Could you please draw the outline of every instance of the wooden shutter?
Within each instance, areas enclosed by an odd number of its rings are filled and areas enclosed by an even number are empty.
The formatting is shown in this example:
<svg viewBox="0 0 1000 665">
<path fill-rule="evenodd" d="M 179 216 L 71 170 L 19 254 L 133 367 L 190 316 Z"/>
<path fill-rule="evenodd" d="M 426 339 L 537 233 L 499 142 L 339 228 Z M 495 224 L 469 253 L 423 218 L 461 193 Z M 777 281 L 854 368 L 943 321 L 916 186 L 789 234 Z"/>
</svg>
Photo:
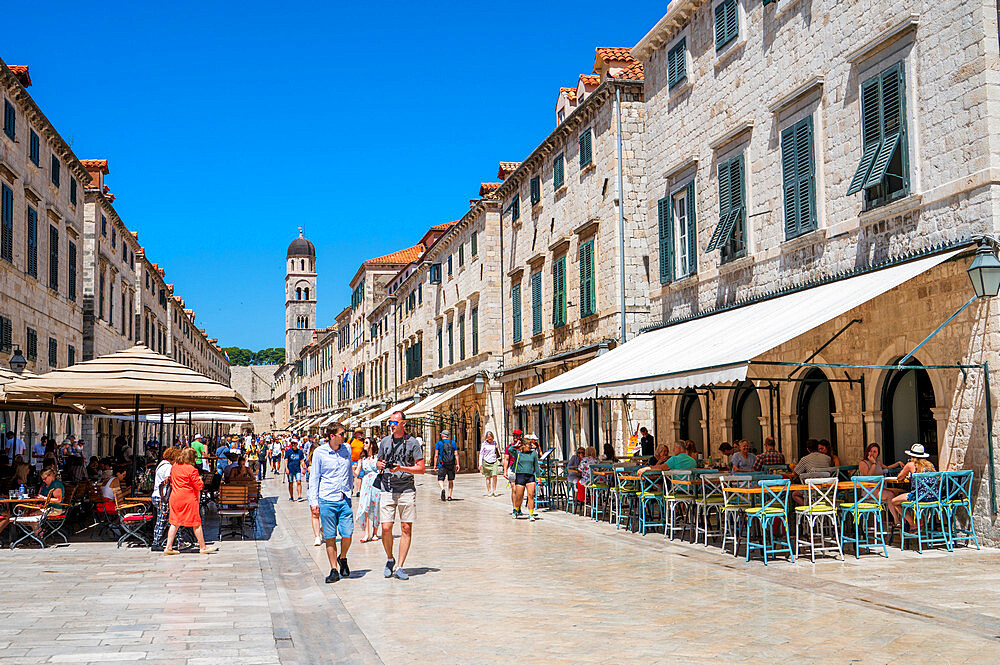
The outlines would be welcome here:
<svg viewBox="0 0 1000 665">
<path fill-rule="evenodd" d="M 715 35 L 716 49 L 718 50 L 738 36 L 738 6 L 736 0 L 724 0 L 720 4 L 716 6 L 714 14 L 715 26 Z"/>
<path fill-rule="evenodd" d="M 594 241 L 590 240 L 580 245 L 579 251 L 580 273 L 580 312 L 581 318 L 593 314 L 595 310 L 595 297 L 593 263 L 593 253 Z"/>
<path fill-rule="evenodd" d="M 592 129 L 588 129 L 579 136 L 579 152 L 580 166 L 581 168 L 586 166 L 592 161 Z"/>
<path fill-rule="evenodd" d="M 558 190 L 564 183 L 564 154 L 557 155 L 554 161 L 553 168 L 553 180 L 554 190 Z"/>
<path fill-rule="evenodd" d="M 864 187 L 867 188 L 880 184 L 885 177 L 891 160 L 899 146 L 903 132 L 903 79 L 902 62 L 877 76 L 880 87 L 881 144 Z"/>
<path fill-rule="evenodd" d="M 521 286 L 519 282 L 518 284 L 513 285 L 511 293 L 512 311 L 513 342 L 521 342 L 521 311 L 522 307 L 521 298 Z"/>
<path fill-rule="evenodd" d="M 0 186 L 0 257 L 9 261 L 13 261 L 13 254 L 12 250 L 13 240 L 13 190 L 4 184 Z"/>
<path fill-rule="evenodd" d="M 688 268 L 689 274 L 693 274 L 697 272 L 697 251 L 698 247 L 697 234 L 697 227 L 695 211 L 695 197 L 694 179 L 687 186 L 686 198 L 687 202 L 687 206 Z"/>
<path fill-rule="evenodd" d="M 565 294 L 565 256 L 554 262 L 552 274 L 553 276 L 553 288 L 552 317 L 553 327 L 559 327 L 565 324 L 565 305 L 566 301 Z"/>
<path fill-rule="evenodd" d="M 881 98 L 879 77 L 874 77 L 862 83 L 861 92 L 861 105 L 863 152 L 861 160 L 852 179 L 847 192 L 849 196 L 862 190 L 867 180 L 876 156 L 880 149 L 882 141 L 880 103 Z"/>
<path fill-rule="evenodd" d="M 27 215 L 28 225 L 28 231 L 27 246 L 28 250 L 27 273 L 33 277 L 37 278 L 37 213 L 34 208 L 28 207 Z"/>
<path fill-rule="evenodd" d="M 52 289 L 58 289 L 58 264 L 59 242 L 59 233 L 56 227 L 50 225 L 49 250 L 49 287 Z"/>
<path fill-rule="evenodd" d="M 658 219 L 659 243 L 660 275 L 660 283 L 666 283 L 674 280 L 674 269 L 675 261 L 672 222 L 672 211 L 671 198 L 667 196 L 659 200 L 657 205 Z"/>
<path fill-rule="evenodd" d="M 479 351 L 478 328 L 478 307 L 471 310 L 471 327 L 472 349 L 472 356 L 477 355 Z"/>
<path fill-rule="evenodd" d="M 782 165 L 783 169 L 783 201 L 786 239 L 795 237 L 816 227 L 815 188 L 815 162 L 814 158 L 812 117 L 810 116 L 781 132 Z"/>
<path fill-rule="evenodd" d="M 534 204 L 538 203 L 540 200 L 540 177 L 536 176 L 530 179 L 530 193 L 531 203 Z"/>
<path fill-rule="evenodd" d="M 542 332 L 541 278 L 541 272 L 536 272 L 531 276 L 532 298 L 532 312 L 533 334 L 537 334 Z"/>
<path fill-rule="evenodd" d="M 686 38 L 682 38 L 668 53 L 668 87 L 673 87 L 686 77 Z"/>
</svg>

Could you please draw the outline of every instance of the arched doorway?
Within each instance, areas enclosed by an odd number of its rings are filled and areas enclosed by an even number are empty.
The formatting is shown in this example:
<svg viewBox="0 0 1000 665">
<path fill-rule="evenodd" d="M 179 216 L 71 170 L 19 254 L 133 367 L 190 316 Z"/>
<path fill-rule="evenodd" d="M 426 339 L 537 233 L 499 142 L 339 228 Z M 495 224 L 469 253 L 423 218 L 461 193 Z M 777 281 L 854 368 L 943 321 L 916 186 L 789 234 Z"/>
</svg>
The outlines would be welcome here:
<svg viewBox="0 0 1000 665">
<path fill-rule="evenodd" d="M 749 441 L 751 449 L 760 452 L 762 448 L 763 434 L 760 419 L 762 413 L 760 401 L 755 387 L 749 382 L 744 382 L 736 392 L 733 404 L 733 422 L 734 440 L 740 440 L 745 439 Z"/>
<path fill-rule="evenodd" d="M 692 390 L 688 390 L 681 398 L 679 425 L 679 435 L 682 440 L 689 440 L 693 442 L 698 450 L 703 456 L 707 456 L 704 444 L 703 432 L 701 423 L 703 416 L 699 396 Z"/>
<path fill-rule="evenodd" d="M 937 425 L 933 415 L 933 409 L 936 405 L 934 392 L 928 373 L 915 361 L 911 361 L 909 369 L 893 371 L 886 381 L 882 394 L 883 454 L 887 463 L 899 460 L 905 461 L 904 451 L 915 443 L 921 443 L 936 466 L 938 452 Z"/>
<path fill-rule="evenodd" d="M 47 418 L 46 429 L 46 434 L 50 440 L 55 439 L 56 435 L 55 419 L 53 414 L 49 413 Z"/>
<path fill-rule="evenodd" d="M 834 398 L 829 381 L 825 374 L 817 368 L 812 368 L 803 377 L 797 408 L 799 436 L 799 457 L 806 454 L 805 443 L 808 439 L 827 440 L 836 445 L 836 429 L 833 416 L 836 410 Z"/>
</svg>

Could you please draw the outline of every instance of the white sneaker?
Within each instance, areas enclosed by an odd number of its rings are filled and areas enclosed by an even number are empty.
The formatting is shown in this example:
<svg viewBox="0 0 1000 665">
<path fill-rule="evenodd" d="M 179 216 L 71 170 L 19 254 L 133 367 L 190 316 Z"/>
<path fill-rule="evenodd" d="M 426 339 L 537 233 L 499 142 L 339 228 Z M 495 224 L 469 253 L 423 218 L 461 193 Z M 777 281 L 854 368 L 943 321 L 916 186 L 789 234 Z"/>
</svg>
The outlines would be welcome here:
<svg viewBox="0 0 1000 665">
<path fill-rule="evenodd" d="M 318 535 L 315 539 L 314 546 L 320 546 L 322 543 L 322 537 Z"/>
</svg>

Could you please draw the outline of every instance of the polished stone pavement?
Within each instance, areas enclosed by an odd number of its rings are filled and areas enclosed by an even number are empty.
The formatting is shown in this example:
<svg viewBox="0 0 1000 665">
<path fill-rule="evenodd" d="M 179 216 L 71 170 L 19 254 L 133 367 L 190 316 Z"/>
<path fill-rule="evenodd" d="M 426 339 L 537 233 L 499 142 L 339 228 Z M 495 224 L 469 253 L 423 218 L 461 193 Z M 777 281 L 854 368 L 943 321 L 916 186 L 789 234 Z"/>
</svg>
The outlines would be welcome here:
<svg viewBox="0 0 1000 665">
<path fill-rule="evenodd" d="M 258 541 L 225 541 L 220 554 L 167 557 L 105 543 L 80 543 L 44 550 L 1 550 L 0 664 L 146 662 L 167 665 L 354 663 L 697 663 L 782 661 L 792 663 L 1000 663 L 1000 559 L 996 550 L 912 553 L 890 548 L 890 557 L 775 563 L 766 567 L 721 554 L 717 548 L 665 540 L 659 533 L 641 537 L 559 511 L 544 512 L 540 521 L 511 520 L 507 499 L 486 497 L 478 476 L 459 476 L 453 502 L 440 502 L 434 478 L 426 475 L 418 488 L 418 515 L 406 581 L 383 579 L 384 554 L 379 543 L 354 543 L 349 554 L 353 577 L 329 586 L 321 580 L 329 568 L 322 548 L 314 547 L 306 503 L 290 503 L 276 480 L 266 482 L 263 502 Z"/>
</svg>

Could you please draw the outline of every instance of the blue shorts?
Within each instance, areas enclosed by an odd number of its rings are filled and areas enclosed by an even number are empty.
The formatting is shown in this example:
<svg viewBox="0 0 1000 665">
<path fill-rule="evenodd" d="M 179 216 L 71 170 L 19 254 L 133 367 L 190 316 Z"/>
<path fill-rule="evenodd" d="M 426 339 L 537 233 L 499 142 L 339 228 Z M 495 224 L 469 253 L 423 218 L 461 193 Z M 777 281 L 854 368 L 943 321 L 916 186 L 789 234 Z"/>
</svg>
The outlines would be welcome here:
<svg viewBox="0 0 1000 665">
<path fill-rule="evenodd" d="M 289 483 L 296 482 L 301 482 L 302 478 L 302 472 L 297 472 L 293 473 L 289 472 L 287 475 Z"/>
<path fill-rule="evenodd" d="M 346 496 L 340 500 L 334 501 L 319 500 L 319 509 L 324 538 L 328 540 L 337 538 L 338 533 L 343 538 L 352 538 L 354 525 L 351 500 Z"/>
</svg>

